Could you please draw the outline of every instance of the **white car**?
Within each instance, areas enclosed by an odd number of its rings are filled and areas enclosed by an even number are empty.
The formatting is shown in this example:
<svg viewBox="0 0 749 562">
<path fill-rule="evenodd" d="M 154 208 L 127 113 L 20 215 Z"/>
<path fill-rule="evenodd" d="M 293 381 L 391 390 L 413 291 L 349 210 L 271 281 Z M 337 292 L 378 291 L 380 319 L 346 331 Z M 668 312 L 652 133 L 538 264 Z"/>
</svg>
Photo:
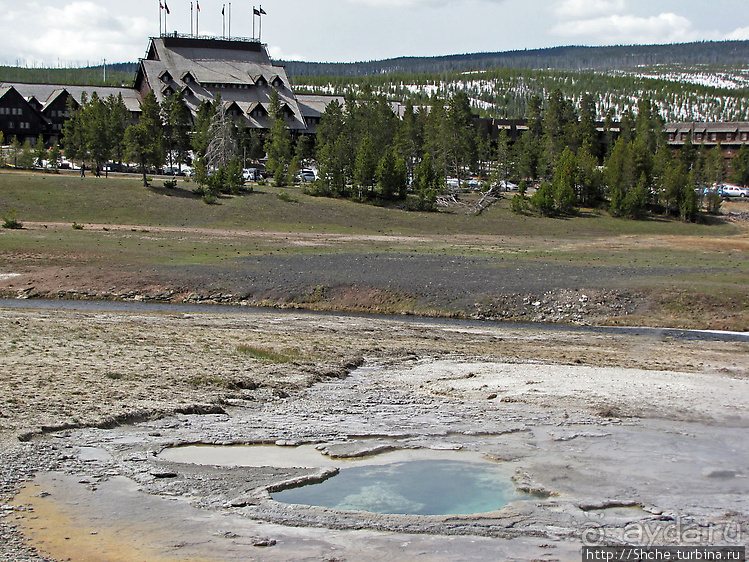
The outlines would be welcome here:
<svg viewBox="0 0 749 562">
<path fill-rule="evenodd" d="M 310 169 L 302 169 L 299 174 L 299 177 L 301 181 L 306 183 L 315 181 L 316 177 L 314 170 Z"/>
<path fill-rule="evenodd" d="M 721 187 L 720 192 L 723 197 L 749 197 L 749 189 L 745 187 L 734 185 L 729 184 L 725 184 Z"/>
<path fill-rule="evenodd" d="M 504 180 L 500 180 L 495 186 L 499 188 L 500 190 L 505 191 L 516 191 L 520 188 L 518 185 L 511 182 Z"/>
</svg>

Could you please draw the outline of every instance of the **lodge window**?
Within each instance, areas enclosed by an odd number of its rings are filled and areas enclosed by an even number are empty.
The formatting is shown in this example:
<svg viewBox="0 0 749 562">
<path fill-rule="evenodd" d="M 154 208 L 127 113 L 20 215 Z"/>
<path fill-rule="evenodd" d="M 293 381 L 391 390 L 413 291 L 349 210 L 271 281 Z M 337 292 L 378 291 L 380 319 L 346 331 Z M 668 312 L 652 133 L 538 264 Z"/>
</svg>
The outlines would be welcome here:
<svg viewBox="0 0 749 562">
<path fill-rule="evenodd" d="M 742 141 L 746 141 L 747 139 L 747 133 L 742 133 L 741 135 L 741 139 Z"/>
<path fill-rule="evenodd" d="M 717 133 L 712 133 L 711 135 L 711 139 L 712 141 L 716 141 L 717 139 Z"/>
<path fill-rule="evenodd" d="M 702 134 L 700 133 L 696 133 L 696 139 L 697 141 L 701 141 L 702 139 Z"/>
<path fill-rule="evenodd" d="M 726 135 L 726 139 L 727 141 L 731 141 L 732 139 L 732 133 L 727 133 Z"/>
</svg>

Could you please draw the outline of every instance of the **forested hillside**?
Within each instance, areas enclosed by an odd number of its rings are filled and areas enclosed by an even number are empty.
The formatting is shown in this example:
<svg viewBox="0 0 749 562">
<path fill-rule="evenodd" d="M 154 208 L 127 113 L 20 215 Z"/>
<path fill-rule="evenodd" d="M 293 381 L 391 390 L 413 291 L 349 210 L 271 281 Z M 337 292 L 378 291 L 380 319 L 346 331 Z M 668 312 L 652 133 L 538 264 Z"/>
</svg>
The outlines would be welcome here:
<svg viewBox="0 0 749 562">
<path fill-rule="evenodd" d="M 285 62 L 287 70 L 294 79 L 297 91 L 345 94 L 366 87 L 400 101 L 409 100 L 416 105 L 429 103 L 432 94 L 445 98 L 457 92 L 465 92 L 469 97 L 474 111 L 485 117 L 525 118 L 530 97 L 537 95 L 546 100 L 550 92 L 557 91 L 577 103 L 588 92 L 596 99 L 597 116 L 601 119 L 609 113 L 617 120 L 627 108 L 635 108 L 641 99 L 651 99 L 657 112 L 667 121 L 730 121 L 749 120 L 749 69 L 745 66 L 749 56 L 749 41 L 726 41 L 681 44 L 598 47 L 560 47 L 548 49 L 414 58 L 403 58 L 349 64 Z"/>
<path fill-rule="evenodd" d="M 649 99 L 665 121 L 736 121 L 749 120 L 749 101 L 747 97 L 747 69 L 732 67 L 667 67 L 663 66 L 635 71 L 567 71 L 500 69 L 486 71 L 412 75 L 407 74 L 377 75 L 358 77 L 334 77 L 312 76 L 296 78 L 295 91 L 302 92 L 344 93 L 366 89 L 383 93 L 393 100 L 410 101 L 415 105 L 429 104 L 433 94 L 443 98 L 457 92 L 464 92 L 469 96 L 474 112 L 486 117 L 507 118 L 526 118 L 529 99 L 536 94 L 545 100 L 552 91 L 561 91 L 565 97 L 578 104 L 584 94 L 589 93 L 595 97 L 598 118 L 603 119 L 610 111 L 613 118 L 618 119 L 627 108 L 636 108 L 640 99 Z"/>
<path fill-rule="evenodd" d="M 700 42 L 680 44 L 595 47 L 569 46 L 543 49 L 485 53 L 461 54 L 431 57 L 405 57 L 376 61 L 349 63 L 329 63 L 282 61 L 291 76 L 363 76 L 398 73 L 441 73 L 445 72 L 502 68 L 573 70 L 625 70 L 643 66 L 676 64 L 683 65 L 744 65 L 749 58 L 749 41 L 723 41 L 719 42 Z"/>
<path fill-rule="evenodd" d="M 106 85 L 110 86 L 131 85 L 138 67 L 138 63 L 120 63 L 106 65 L 106 80 L 104 79 L 105 71 L 102 65 L 79 68 L 37 68 L 0 66 L 0 82 L 13 82 L 82 85 Z"/>
</svg>

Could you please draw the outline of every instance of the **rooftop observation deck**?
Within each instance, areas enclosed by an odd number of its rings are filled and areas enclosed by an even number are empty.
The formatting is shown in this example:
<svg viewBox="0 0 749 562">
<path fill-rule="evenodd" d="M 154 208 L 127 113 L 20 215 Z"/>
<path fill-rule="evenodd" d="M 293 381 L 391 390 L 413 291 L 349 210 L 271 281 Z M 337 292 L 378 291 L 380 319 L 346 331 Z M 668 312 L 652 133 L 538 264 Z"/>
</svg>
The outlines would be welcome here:
<svg viewBox="0 0 749 562">
<path fill-rule="evenodd" d="M 159 38 L 163 40 L 165 46 L 169 48 L 190 48 L 213 49 L 221 49 L 244 50 L 254 52 L 261 52 L 265 45 L 257 38 L 237 37 L 224 37 L 203 35 L 199 36 L 174 32 L 172 33 L 162 33 Z"/>
</svg>

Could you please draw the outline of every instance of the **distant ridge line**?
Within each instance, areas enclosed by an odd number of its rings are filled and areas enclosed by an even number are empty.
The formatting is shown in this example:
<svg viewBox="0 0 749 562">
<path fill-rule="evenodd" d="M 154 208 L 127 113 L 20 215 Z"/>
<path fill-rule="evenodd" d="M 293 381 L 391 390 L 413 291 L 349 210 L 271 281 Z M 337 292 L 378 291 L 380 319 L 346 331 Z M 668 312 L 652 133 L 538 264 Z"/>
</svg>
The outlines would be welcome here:
<svg viewBox="0 0 749 562">
<path fill-rule="evenodd" d="M 600 46 L 564 46 L 536 49 L 427 56 L 408 56 L 379 60 L 348 63 L 342 62 L 313 62 L 276 60 L 275 63 L 284 65 L 288 74 L 296 77 L 313 76 L 350 77 L 395 74 L 437 74 L 449 72 L 478 71 L 500 68 L 571 71 L 593 70 L 598 71 L 627 70 L 641 66 L 664 65 L 745 65 L 749 57 L 749 41 L 707 41 L 671 44 Z M 101 83 L 102 65 L 83 67 L 40 67 L 0 66 L 0 82 L 66 83 L 84 85 L 95 85 Z M 130 83 L 138 67 L 138 62 L 107 64 L 108 84 Z"/>
<path fill-rule="evenodd" d="M 505 67 L 510 68 L 568 70 L 614 70 L 661 64 L 715 64 L 720 65 L 745 64 L 749 57 L 749 41 L 704 41 L 700 42 L 655 45 L 583 46 L 563 46 L 539 49 L 472 53 L 422 57 L 400 57 L 374 61 L 343 63 L 291 61 L 276 61 L 285 66 L 289 74 L 296 76 L 359 76 L 402 73 L 437 73 L 455 71 L 482 70 Z"/>
</svg>

